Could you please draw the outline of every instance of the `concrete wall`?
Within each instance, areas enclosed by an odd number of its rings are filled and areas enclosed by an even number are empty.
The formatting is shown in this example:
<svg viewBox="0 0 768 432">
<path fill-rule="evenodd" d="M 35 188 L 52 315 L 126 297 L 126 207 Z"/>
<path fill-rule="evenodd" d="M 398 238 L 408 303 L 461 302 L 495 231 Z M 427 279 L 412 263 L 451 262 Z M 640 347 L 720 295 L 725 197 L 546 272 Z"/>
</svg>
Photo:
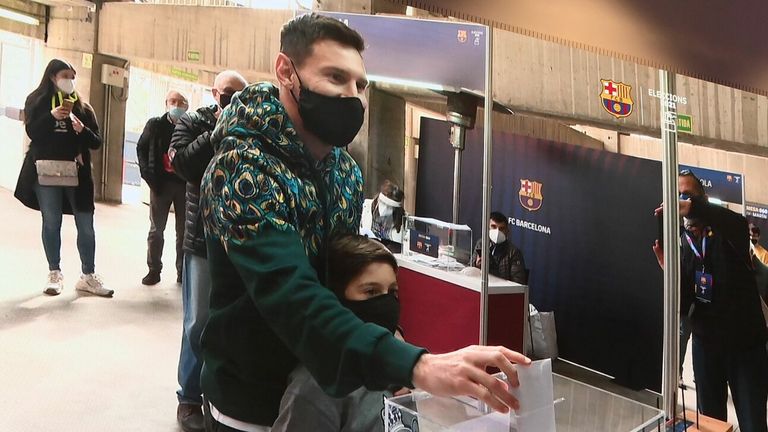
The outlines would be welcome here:
<svg viewBox="0 0 768 432">
<path fill-rule="evenodd" d="M 590 124 L 622 131 L 659 135 L 659 100 L 648 96 L 648 89 L 658 89 L 658 70 L 599 54 L 501 30 L 494 30 L 494 93 L 496 98 L 516 111 L 548 116 L 572 123 Z M 693 115 L 694 129 L 690 141 L 698 145 L 713 146 L 751 154 L 768 155 L 768 98 L 688 77 L 677 76 L 677 94 L 687 97 L 688 105 L 678 105 L 678 112 Z M 617 120 L 603 109 L 599 95 L 602 90 L 600 78 L 631 84 L 634 103 L 633 113 L 627 118 Z"/>
<path fill-rule="evenodd" d="M 128 3 L 105 3 L 100 15 L 98 47 L 100 53 L 135 61 L 150 62 L 177 70 L 200 70 L 214 72 L 232 68 L 252 78 L 270 79 L 273 75 L 274 61 L 279 49 L 279 34 L 282 24 L 293 16 L 292 11 L 260 10 L 240 8 L 155 5 Z M 199 60 L 193 60 L 196 53 L 200 55 Z"/>
</svg>

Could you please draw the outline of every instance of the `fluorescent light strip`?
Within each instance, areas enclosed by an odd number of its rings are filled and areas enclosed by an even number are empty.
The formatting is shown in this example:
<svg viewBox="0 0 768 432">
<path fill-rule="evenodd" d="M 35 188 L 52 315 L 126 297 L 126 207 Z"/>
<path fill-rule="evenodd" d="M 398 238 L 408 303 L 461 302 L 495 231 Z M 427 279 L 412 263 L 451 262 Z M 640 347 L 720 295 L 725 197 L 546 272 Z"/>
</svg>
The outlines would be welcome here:
<svg viewBox="0 0 768 432">
<path fill-rule="evenodd" d="M 4 8 L 0 8 L 0 17 L 26 24 L 37 26 L 41 23 L 38 19 L 28 15 Z"/>
<path fill-rule="evenodd" d="M 446 89 L 443 86 L 439 84 L 424 82 L 409 80 L 373 75 L 368 75 L 367 77 L 370 81 L 374 82 L 392 84 L 425 89 L 431 90 L 442 91 Z"/>
</svg>

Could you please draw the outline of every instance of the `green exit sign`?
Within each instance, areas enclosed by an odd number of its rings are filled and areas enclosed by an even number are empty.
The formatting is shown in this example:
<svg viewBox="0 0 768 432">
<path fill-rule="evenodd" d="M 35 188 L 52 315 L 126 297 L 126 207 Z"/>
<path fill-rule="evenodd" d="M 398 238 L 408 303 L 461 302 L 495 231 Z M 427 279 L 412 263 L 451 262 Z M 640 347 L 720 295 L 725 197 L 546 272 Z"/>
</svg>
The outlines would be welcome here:
<svg viewBox="0 0 768 432">
<path fill-rule="evenodd" d="M 693 127 L 693 123 L 692 116 L 681 114 L 677 114 L 677 126 L 678 132 L 692 133 Z"/>
<path fill-rule="evenodd" d="M 199 62 L 201 57 L 200 52 L 198 51 L 189 50 L 187 53 L 187 60 L 193 62 Z"/>
</svg>

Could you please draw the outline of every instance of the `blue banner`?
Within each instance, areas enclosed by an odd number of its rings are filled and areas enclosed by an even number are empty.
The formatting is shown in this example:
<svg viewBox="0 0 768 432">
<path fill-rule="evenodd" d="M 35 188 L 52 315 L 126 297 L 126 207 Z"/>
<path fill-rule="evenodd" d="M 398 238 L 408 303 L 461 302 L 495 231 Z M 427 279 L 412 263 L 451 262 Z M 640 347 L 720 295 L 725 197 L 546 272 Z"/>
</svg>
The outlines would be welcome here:
<svg viewBox="0 0 768 432">
<path fill-rule="evenodd" d="M 522 252 L 529 271 L 530 300 L 540 311 L 555 311 L 560 357 L 615 377 L 618 383 L 634 388 L 660 389 L 662 356 L 663 296 L 662 274 L 651 248 L 658 232 L 653 211 L 661 200 L 661 166 L 659 162 L 550 141 L 496 132 L 493 136 L 493 165 L 492 210 L 501 211 L 510 218 L 510 239 Z M 452 218 L 452 198 L 453 152 L 449 144 L 450 124 L 435 120 L 422 119 L 415 215 L 447 220 Z M 463 163 L 460 222 L 468 224 L 476 234 L 481 228 L 482 192 L 483 129 L 467 130 Z"/>
<path fill-rule="evenodd" d="M 363 36 L 366 48 L 363 54 L 368 75 L 425 83 L 430 83 L 459 90 L 463 88 L 480 92 L 484 91 L 486 27 L 482 25 L 463 23 L 425 20 L 397 17 L 323 12 L 323 14 L 340 19 Z"/>
<path fill-rule="evenodd" d="M 743 196 L 743 183 L 744 179 L 742 174 L 714 170 L 683 165 L 679 165 L 680 171 L 687 169 L 694 173 L 700 180 L 707 194 L 710 198 L 714 198 L 731 203 L 743 205 L 744 201 Z"/>
</svg>

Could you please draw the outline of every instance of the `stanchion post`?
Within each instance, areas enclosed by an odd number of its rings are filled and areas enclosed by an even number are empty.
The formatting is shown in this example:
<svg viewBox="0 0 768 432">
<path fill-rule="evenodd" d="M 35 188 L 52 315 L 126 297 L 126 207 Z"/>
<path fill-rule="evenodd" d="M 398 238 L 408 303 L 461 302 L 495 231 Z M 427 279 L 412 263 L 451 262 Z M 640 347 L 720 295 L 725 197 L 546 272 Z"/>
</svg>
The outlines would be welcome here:
<svg viewBox="0 0 768 432">
<path fill-rule="evenodd" d="M 489 256 L 487 252 L 490 248 L 489 229 L 489 223 L 491 199 L 492 165 L 492 139 L 493 131 L 492 127 L 493 99 L 492 69 L 493 65 L 493 27 L 487 26 L 486 47 L 484 105 L 484 145 L 483 168 L 483 198 L 482 221 L 482 246 L 483 256 L 481 268 L 482 277 L 480 299 L 480 332 L 479 339 L 481 345 L 487 345 L 488 323 L 488 302 L 489 292 L 488 288 L 489 262 Z"/>
<path fill-rule="evenodd" d="M 678 183 L 677 114 L 675 105 L 667 103 L 667 99 L 663 97 L 660 100 L 660 112 L 661 134 L 663 145 L 662 173 L 664 210 L 663 217 L 664 237 L 663 241 L 664 255 L 664 324 L 662 392 L 667 419 L 674 419 L 676 412 L 676 399 L 679 380 L 679 291 L 680 287 L 679 252 L 680 233 L 679 228 L 679 200 Z M 659 73 L 661 91 L 667 94 L 675 94 L 675 74 L 661 69 Z"/>
</svg>

